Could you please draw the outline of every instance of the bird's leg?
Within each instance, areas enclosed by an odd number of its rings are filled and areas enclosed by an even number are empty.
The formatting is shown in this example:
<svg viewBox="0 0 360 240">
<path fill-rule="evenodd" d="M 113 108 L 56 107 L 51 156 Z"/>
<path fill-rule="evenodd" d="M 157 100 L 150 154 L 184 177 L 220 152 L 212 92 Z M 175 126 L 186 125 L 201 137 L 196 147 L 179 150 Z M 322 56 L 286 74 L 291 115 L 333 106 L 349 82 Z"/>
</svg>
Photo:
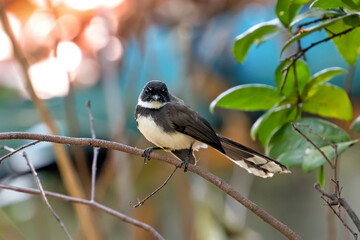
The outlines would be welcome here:
<svg viewBox="0 0 360 240">
<path fill-rule="evenodd" d="M 190 157 L 192 153 L 192 143 L 191 146 L 190 146 L 188 154 L 184 161 L 184 172 L 187 172 L 189 163 L 190 161 Z"/>
<path fill-rule="evenodd" d="M 150 156 L 151 152 L 154 150 L 160 150 L 163 148 L 157 147 L 149 147 L 147 148 L 143 151 L 143 152 L 141 156 L 144 157 L 144 162 L 146 165 L 146 161 L 151 159 Z"/>
</svg>

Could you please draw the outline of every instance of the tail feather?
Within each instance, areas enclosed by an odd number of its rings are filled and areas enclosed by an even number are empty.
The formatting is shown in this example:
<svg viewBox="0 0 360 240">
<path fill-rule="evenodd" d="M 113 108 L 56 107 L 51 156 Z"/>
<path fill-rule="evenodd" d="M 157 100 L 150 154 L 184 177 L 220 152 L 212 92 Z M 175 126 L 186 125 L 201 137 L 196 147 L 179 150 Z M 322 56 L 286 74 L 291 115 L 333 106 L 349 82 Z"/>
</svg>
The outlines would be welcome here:
<svg viewBox="0 0 360 240">
<path fill-rule="evenodd" d="M 233 141 L 219 134 L 217 134 L 220 141 L 227 157 L 235 163 L 241 167 L 245 169 L 250 173 L 264 178 L 271 177 L 276 173 L 290 173 L 290 171 L 287 167 L 276 161 L 264 155 L 257 152 L 256 151 L 241 144 Z"/>
</svg>

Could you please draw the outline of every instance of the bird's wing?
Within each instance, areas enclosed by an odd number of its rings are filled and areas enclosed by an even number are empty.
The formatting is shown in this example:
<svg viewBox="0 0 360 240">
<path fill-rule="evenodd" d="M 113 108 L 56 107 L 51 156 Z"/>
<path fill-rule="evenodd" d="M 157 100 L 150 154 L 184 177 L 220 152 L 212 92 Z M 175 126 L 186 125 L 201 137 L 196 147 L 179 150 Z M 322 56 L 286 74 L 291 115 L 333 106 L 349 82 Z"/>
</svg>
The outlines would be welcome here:
<svg viewBox="0 0 360 240">
<path fill-rule="evenodd" d="M 167 116 L 172 124 L 175 130 L 182 133 L 190 136 L 199 141 L 207 144 L 213 147 L 223 153 L 224 151 L 220 142 L 217 135 L 209 123 L 196 112 L 189 107 L 185 105 L 178 102 L 167 103 L 167 110 L 168 108 Z"/>
</svg>

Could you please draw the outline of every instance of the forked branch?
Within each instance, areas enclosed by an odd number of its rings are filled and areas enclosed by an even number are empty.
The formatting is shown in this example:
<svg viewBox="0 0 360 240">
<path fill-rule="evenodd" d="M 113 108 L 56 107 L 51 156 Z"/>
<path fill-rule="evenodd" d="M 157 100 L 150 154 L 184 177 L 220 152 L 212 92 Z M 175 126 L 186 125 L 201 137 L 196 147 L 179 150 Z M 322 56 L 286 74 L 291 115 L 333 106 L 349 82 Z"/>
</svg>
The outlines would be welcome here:
<svg viewBox="0 0 360 240">
<path fill-rule="evenodd" d="M 339 184 L 339 180 L 337 179 L 338 157 L 337 144 L 329 144 L 333 147 L 335 154 L 335 159 L 333 163 L 320 148 L 308 137 L 297 127 L 295 123 L 292 123 L 292 128 L 305 138 L 305 140 L 311 144 L 324 158 L 331 168 L 333 179 L 330 180 L 335 184 L 334 193 L 328 193 L 321 189 L 320 184 L 315 184 L 315 189 L 320 193 L 322 198 L 338 218 L 343 224 L 345 228 L 349 230 L 349 232 L 353 235 L 355 240 L 359 239 L 358 238 L 358 233 L 352 230 L 348 225 L 343 219 L 340 214 L 340 209 L 338 213 L 334 208 L 336 205 L 345 209 L 348 215 L 360 233 L 360 222 L 359 218 L 353 210 L 345 199 L 341 197 L 341 188 Z M 312 131 L 309 127 L 309 132 L 313 133 Z"/>
<path fill-rule="evenodd" d="M 216 186 L 255 214 L 289 239 L 298 240 L 302 239 L 298 234 L 257 205 L 243 196 L 222 179 L 198 166 L 193 165 L 189 165 L 188 171 L 196 174 L 200 176 Z M 75 138 L 63 136 L 49 135 L 29 133 L 19 132 L 8 132 L 6 133 L 0 133 L 0 139 L 29 139 L 50 142 L 63 144 L 78 145 L 83 146 L 98 147 L 110 149 L 124 152 L 139 156 L 142 156 L 143 150 L 120 143 L 97 139 L 87 138 Z M 167 156 L 153 152 L 150 155 L 152 160 L 153 159 L 159 160 L 178 167 L 181 167 L 182 163 L 174 157 Z M 90 202 L 85 200 L 83 201 Z"/>
</svg>

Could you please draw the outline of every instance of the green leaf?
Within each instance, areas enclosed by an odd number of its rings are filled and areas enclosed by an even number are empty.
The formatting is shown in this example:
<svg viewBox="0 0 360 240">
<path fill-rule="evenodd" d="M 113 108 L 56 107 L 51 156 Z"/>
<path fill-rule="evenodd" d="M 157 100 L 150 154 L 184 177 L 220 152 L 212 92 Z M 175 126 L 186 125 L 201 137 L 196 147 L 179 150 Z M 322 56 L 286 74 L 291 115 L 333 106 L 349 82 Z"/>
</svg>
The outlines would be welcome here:
<svg viewBox="0 0 360 240">
<path fill-rule="evenodd" d="M 309 91 L 307 96 L 303 101 L 303 105 L 302 110 L 310 113 L 317 114 L 321 116 L 326 117 L 335 118 L 343 120 L 351 120 L 353 115 L 352 114 L 352 107 L 350 101 L 346 92 L 342 89 L 334 85 L 326 83 L 327 84 L 320 84 L 314 87 Z"/>
<path fill-rule="evenodd" d="M 360 52 L 360 28 L 358 27 L 349 32 L 338 37 L 333 38 L 332 40 L 336 46 L 339 52 L 345 60 L 345 61 L 351 65 L 353 65 L 356 63 L 358 56 Z M 332 25 L 328 27 L 328 35 L 332 37 L 332 33 L 336 34 L 360 25 L 359 22 L 359 15 L 354 15 L 348 18 L 347 18 L 342 21 L 338 21 Z"/>
<path fill-rule="evenodd" d="M 311 0 L 294 0 L 290 1 L 293 2 L 295 4 L 302 4 L 303 5 L 307 3 L 313 1 Z"/>
<path fill-rule="evenodd" d="M 303 94 L 303 95 L 307 95 L 309 90 L 314 86 L 320 83 L 326 82 L 338 75 L 343 74 L 347 72 L 345 69 L 337 67 L 332 67 L 330 68 L 324 69 L 317 73 L 313 75 L 313 76 L 310 81 L 305 87 Z"/>
<path fill-rule="evenodd" d="M 303 160 L 302 168 L 304 172 L 308 172 L 318 167 L 323 165 L 326 161 L 322 154 L 316 149 L 309 149 L 309 150 L 305 152 L 304 162 Z M 353 140 L 351 141 L 344 142 L 338 143 L 336 144 L 337 148 L 337 152 L 338 154 L 339 155 L 345 151 L 345 150 L 353 145 L 359 141 L 357 140 Z M 324 152 L 328 159 L 330 160 L 334 159 L 336 155 L 334 147 L 331 145 L 326 145 L 328 146 L 321 147 L 320 150 Z"/>
<path fill-rule="evenodd" d="M 303 4 L 304 4 L 309 1 L 284 0 L 279 0 L 277 1 L 276 10 L 276 14 L 279 19 L 284 26 L 289 26 L 292 21 Z"/>
<path fill-rule="evenodd" d="M 242 110 L 247 111 L 252 111 L 267 110 L 274 106 L 277 102 L 281 100 L 281 96 L 276 89 L 270 86 L 262 84 L 247 84 L 234 87 L 220 94 L 210 105 L 210 111 L 212 112 L 215 107 L 219 107 L 226 108 Z"/>
<path fill-rule="evenodd" d="M 278 67 L 275 72 L 275 82 L 277 87 L 279 91 L 281 91 L 283 95 L 288 96 L 292 95 L 297 92 L 296 91 L 296 85 L 294 71 L 294 65 L 289 68 L 288 73 L 284 72 L 283 73 L 283 69 L 290 65 L 292 61 L 291 60 L 287 60 L 287 61 L 282 62 Z M 306 84 L 309 82 L 310 78 L 310 71 L 306 63 L 300 60 L 297 60 L 295 64 L 297 80 L 297 82 L 299 94 L 302 94 Z"/>
<path fill-rule="evenodd" d="M 319 168 L 317 179 L 318 183 L 319 184 L 321 188 L 323 188 L 325 183 L 324 171 L 324 167 L 322 164 Z"/>
<path fill-rule="evenodd" d="M 320 8 L 325 9 L 340 8 L 338 7 L 345 8 L 350 8 L 344 1 L 340 0 L 315 0 L 310 6 L 310 8 Z"/>
<path fill-rule="evenodd" d="M 345 69 L 338 67 L 330 67 L 332 68 L 327 68 L 322 70 L 314 75 L 311 80 L 311 84 L 315 85 L 316 84 L 323 82 L 326 82 L 330 80 L 334 77 L 338 75 L 343 74 L 347 72 Z"/>
<path fill-rule="evenodd" d="M 247 31 L 236 37 L 235 42 L 233 48 L 233 53 L 236 60 L 240 62 L 244 61 L 249 50 L 252 45 L 255 44 L 259 45 L 265 41 L 268 40 L 283 31 L 285 30 L 277 18 L 267 22 L 260 23 L 254 26 L 247 30 Z"/>
<path fill-rule="evenodd" d="M 289 122 L 273 134 L 265 147 L 266 154 L 273 158 L 277 158 L 282 163 L 288 166 L 295 165 L 302 163 L 305 153 L 309 149 L 313 149 L 313 147 L 306 139 L 293 129 L 293 128 Z M 329 141 L 333 143 L 350 141 L 350 139 L 347 132 L 330 122 L 316 118 L 301 118 L 295 122 L 296 126 L 319 147 L 326 146 Z"/>
<path fill-rule="evenodd" d="M 297 165 L 302 164 L 304 156 L 304 150 L 302 149 L 296 150 L 295 148 L 295 150 L 282 153 L 282 154 L 277 157 L 277 161 L 281 162 L 283 164 L 288 167 L 291 167 Z"/>
<path fill-rule="evenodd" d="M 294 42 L 314 32 L 319 31 L 338 22 L 343 20 L 344 19 L 359 15 L 356 13 L 352 13 L 350 14 L 349 14 L 326 20 L 317 25 L 314 26 L 306 29 L 306 31 L 303 31 L 295 35 L 288 40 L 284 45 L 282 49 L 281 54 L 283 53 L 286 48 Z"/>
<path fill-rule="evenodd" d="M 265 146 L 269 137 L 280 127 L 285 124 L 289 122 L 294 121 L 297 117 L 297 109 L 290 105 L 286 105 L 271 109 L 265 113 L 259 118 L 257 120 L 253 125 L 251 129 L 251 136 L 254 140 L 257 135 L 259 139 L 263 146 Z"/>
<path fill-rule="evenodd" d="M 352 131 L 354 131 L 360 134 L 360 116 L 358 116 L 353 122 L 350 127 Z"/>
<path fill-rule="evenodd" d="M 312 8 L 314 9 L 309 9 L 309 10 L 303 13 L 297 15 L 293 20 L 290 25 L 290 27 L 291 27 L 303 20 L 309 18 L 322 17 L 325 15 L 330 15 L 335 16 L 339 15 L 339 11 L 331 10 L 326 10 L 318 8 Z M 342 12 L 341 15 L 344 15 Z"/>
</svg>

